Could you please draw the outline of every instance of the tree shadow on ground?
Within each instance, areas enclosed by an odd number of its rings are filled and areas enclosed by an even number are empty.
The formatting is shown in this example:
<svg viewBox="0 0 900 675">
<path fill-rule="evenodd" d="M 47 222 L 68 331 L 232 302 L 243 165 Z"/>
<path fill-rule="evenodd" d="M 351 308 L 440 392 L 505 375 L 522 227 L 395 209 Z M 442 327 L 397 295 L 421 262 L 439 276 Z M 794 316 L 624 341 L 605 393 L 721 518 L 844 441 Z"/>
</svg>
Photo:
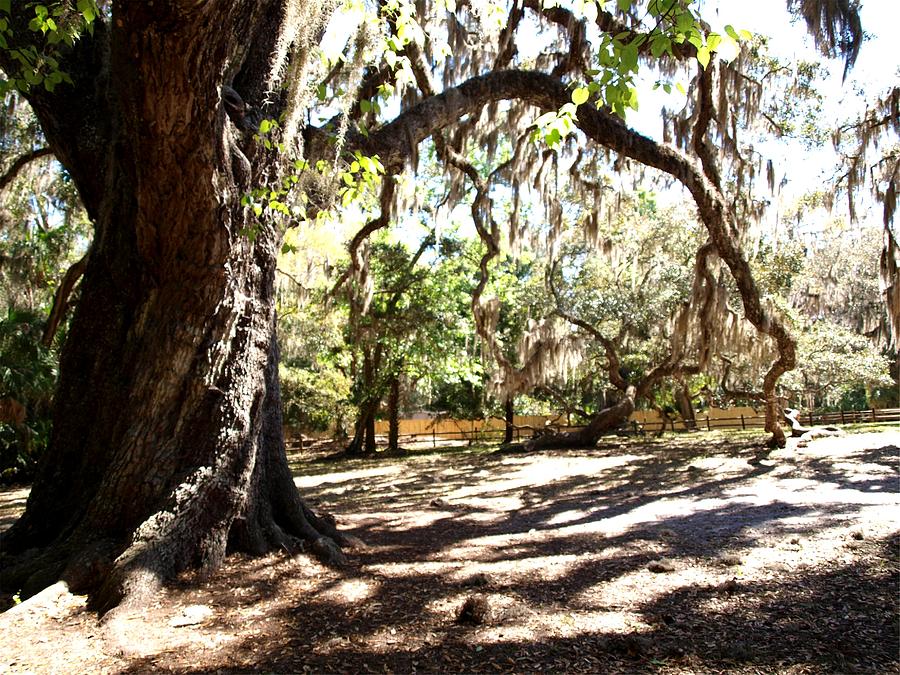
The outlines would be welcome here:
<svg viewBox="0 0 900 675">
<path fill-rule="evenodd" d="M 519 672 L 523 671 L 630 672 L 759 672 L 887 672 L 897 668 L 897 537 L 864 535 L 858 525 L 897 492 L 894 445 L 828 456 L 768 455 L 753 444 L 683 444 L 667 448 L 630 444 L 613 448 L 509 457 L 469 453 L 337 466 L 329 473 L 297 478 L 305 494 L 332 511 L 371 547 L 354 554 L 352 566 L 338 571 L 317 567 L 301 557 L 234 561 L 194 597 L 198 602 L 217 602 L 216 618 L 203 627 L 207 632 L 246 636 L 217 651 L 214 666 L 228 672 L 357 672 L 380 671 Z M 487 599 L 492 614 L 481 626 L 455 623 L 463 600 L 475 594 Z M 165 663 L 170 670 L 192 671 L 182 656 L 171 654 L 133 662 L 131 672 L 144 672 Z"/>
</svg>

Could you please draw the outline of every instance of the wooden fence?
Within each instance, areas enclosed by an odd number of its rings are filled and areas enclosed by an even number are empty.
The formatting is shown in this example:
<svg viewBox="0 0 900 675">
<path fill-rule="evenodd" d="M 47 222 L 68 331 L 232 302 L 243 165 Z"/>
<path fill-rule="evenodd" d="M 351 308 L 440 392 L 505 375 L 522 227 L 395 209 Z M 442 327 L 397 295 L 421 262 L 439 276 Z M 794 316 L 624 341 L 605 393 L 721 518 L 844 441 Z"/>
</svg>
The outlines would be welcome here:
<svg viewBox="0 0 900 675">
<path fill-rule="evenodd" d="M 500 418 L 492 417 L 484 419 L 461 419 L 436 417 L 428 419 L 400 419 L 399 424 L 399 436 L 433 436 L 441 438 L 463 438 L 467 440 L 486 434 L 490 435 L 496 432 L 502 437 L 505 430 L 505 421 Z M 518 416 L 514 416 L 514 425 L 528 431 L 550 427 L 565 426 L 564 415 L 540 416 Z M 389 423 L 386 419 L 375 422 L 376 435 L 388 435 Z"/>
<path fill-rule="evenodd" d="M 705 413 L 696 415 L 695 426 L 680 419 L 665 420 L 655 411 L 636 411 L 621 431 L 627 433 L 650 433 L 662 430 L 680 432 L 692 430 L 709 431 L 716 429 L 763 429 L 765 424 L 764 414 L 749 407 L 724 409 L 711 409 Z M 505 421 L 499 418 L 475 420 L 444 418 L 400 420 L 399 434 L 402 440 L 408 442 L 429 442 L 436 446 L 438 441 L 485 442 L 496 442 L 502 440 L 505 430 Z M 810 426 L 819 425 L 865 423 L 900 423 L 900 408 L 823 413 L 802 413 L 800 417 L 801 422 Z M 534 433 L 575 431 L 584 427 L 566 425 L 563 415 L 549 416 L 514 416 L 514 439 L 530 438 Z M 388 431 L 388 421 L 377 421 L 375 434 L 387 436 Z"/>
</svg>

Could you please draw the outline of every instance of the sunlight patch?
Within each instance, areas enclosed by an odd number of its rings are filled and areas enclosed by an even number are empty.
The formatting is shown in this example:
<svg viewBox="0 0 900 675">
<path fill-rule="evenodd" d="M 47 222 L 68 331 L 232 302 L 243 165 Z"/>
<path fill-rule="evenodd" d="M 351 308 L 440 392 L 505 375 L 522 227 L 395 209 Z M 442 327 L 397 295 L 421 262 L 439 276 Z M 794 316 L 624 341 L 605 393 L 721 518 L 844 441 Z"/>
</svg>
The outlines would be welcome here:
<svg viewBox="0 0 900 675">
<path fill-rule="evenodd" d="M 712 457 L 702 457 L 691 460 L 690 465 L 702 470 L 713 471 L 717 473 L 742 473 L 746 470 L 747 464 L 745 459 L 738 457 L 710 456 Z"/>
<path fill-rule="evenodd" d="M 548 525 L 556 525 L 568 523 L 578 520 L 588 518 L 590 515 L 590 511 L 584 510 L 569 510 L 556 514 L 546 521 Z"/>
<path fill-rule="evenodd" d="M 299 488 L 309 488 L 329 484 L 346 482 L 351 483 L 351 490 L 358 490 L 362 479 L 397 475 L 403 472 L 403 467 L 399 465 L 384 465 L 378 467 L 341 472 L 336 472 L 324 474 L 315 474 L 301 475 L 294 478 L 295 485 Z"/>
<path fill-rule="evenodd" d="M 495 480 L 484 480 L 475 485 L 464 486 L 446 495 L 447 499 L 460 499 L 493 493 L 502 493 L 547 485 L 574 478 L 581 479 L 583 485 L 596 485 L 600 483 L 600 472 L 647 459 L 649 455 L 623 455 L 614 457 L 546 457 L 537 462 L 530 458 L 520 458 L 504 460 L 502 468 L 512 470 Z M 552 480 L 547 480 L 547 476 L 552 476 Z"/>
<path fill-rule="evenodd" d="M 379 585 L 371 582 L 360 579 L 349 579 L 341 582 L 323 594 L 338 602 L 349 603 L 355 603 L 366 599 L 372 596 L 376 591 Z"/>
</svg>

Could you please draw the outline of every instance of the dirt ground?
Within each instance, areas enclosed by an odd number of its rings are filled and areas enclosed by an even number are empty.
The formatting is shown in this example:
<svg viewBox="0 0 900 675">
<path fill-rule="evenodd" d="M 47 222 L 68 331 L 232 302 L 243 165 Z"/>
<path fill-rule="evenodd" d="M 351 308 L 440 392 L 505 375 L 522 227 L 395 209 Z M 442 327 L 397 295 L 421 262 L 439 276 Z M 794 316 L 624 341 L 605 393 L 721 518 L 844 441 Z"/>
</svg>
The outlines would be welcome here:
<svg viewBox="0 0 900 675">
<path fill-rule="evenodd" d="M 364 461 L 329 462 L 313 451 L 294 457 L 298 486 L 316 507 L 332 512 L 340 525 L 369 545 L 350 554 L 350 567 L 329 570 L 306 556 L 230 557 L 225 568 L 204 583 L 185 577 L 143 612 L 101 621 L 60 584 L 0 616 L 0 672 L 26 673 L 263 672 L 438 672 L 900 673 L 898 575 L 900 568 L 900 428 L 815 441 L 802 449 L 792 439 L 787 449 L 767 453 L 759 436 L 709 433 L 650 439 L 613 439 L 595 449 L 500 456 L 476 448 Z M 23 505 L 28 490 L 7 490 L 0 495 L 0 527 L 7 526 Z"/>
</svg>

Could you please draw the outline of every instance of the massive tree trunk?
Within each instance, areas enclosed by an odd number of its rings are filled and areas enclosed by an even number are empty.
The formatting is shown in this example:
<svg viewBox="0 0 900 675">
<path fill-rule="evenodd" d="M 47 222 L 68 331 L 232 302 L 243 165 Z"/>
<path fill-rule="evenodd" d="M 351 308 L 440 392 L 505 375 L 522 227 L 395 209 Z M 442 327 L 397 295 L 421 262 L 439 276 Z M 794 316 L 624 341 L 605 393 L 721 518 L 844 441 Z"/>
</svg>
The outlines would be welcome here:
<svg viewBox="0 0 900 675">
<path fill-rule="evenodd" d="M 174 2 L 150 9 L 139 3 L 115 3 L 111 28 L 98 24 L 93 37 L 83 36 L 66 66 L 76 83 L 53 94 L 36 90 L 29 96 L 54 151 L 74 177 L 96 230 L 84 273 L 81 297 L 62 356 L 52 436 L 22 518 L 2 536 L 2 590 L 30 595 L 61 576 L 76 590 L 96 590 L 95 601 L 100 610 L 145 597 L 157 584 L 189 566 L 212 570 L 222 561 L 228 547 L 257 552 L 284 547 L 296 550 L 305 539 L 328 561 L 342 560 L 336 541 L 346 543 L 330 522 L 316 517 L 301 502 L 288 471 L 281 426 L 274 325 L 274 272 L 281 234 L 271 223 L 258 221 L 239 201 L 249 186 L 248 166 L 271 167 L 275 160 L 240 131 L 223 106 L 227 72 L 249 100 L 260 100 L 272 43 L 262 44 L 258 54 L 244 46 L 284 18 L 280 2 L 235 3 L 216 16 L 211 3 L 185 8 Z"/>
</svg>

